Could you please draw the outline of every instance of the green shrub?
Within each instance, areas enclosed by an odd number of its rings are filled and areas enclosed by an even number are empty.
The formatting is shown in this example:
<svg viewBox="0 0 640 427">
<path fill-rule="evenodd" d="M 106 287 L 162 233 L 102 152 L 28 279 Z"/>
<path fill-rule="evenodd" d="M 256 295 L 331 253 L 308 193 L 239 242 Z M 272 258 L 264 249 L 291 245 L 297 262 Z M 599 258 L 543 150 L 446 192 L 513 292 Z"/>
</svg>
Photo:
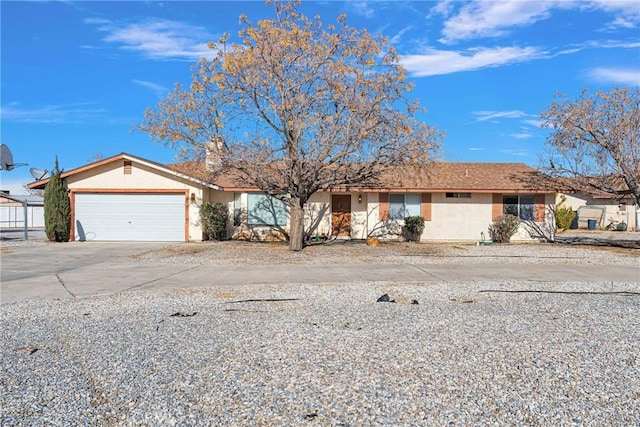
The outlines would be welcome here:
<svg viewBox="0 0 640 427">
<path fill-rule="evenodd" d="M 510 214 L 508 214 L 497 217 L 489 227 L 489 231 L 492 241 L 499 243 L 508 243 L 510 239 L 518 230 L 520 223 L 519 219 L 515 216 Z"/>
<path fill-rule="evenodd" d="M 64 242 L 68 241 L 70 236 L 71 214 L 71 209 L 67 186 L 65 181 L 61 177 L 62 172 L 59 168 L 57 156 L 50 180 L 45 186 L 44 197 L 44 209 L 45 231 L 47 238 L 51 241 L 60 242 Z"/>
<path fill-rule="evenodd" d="M 424 230 L 425 224 L 424 218 L 421 216 L 410 216 L 404 218 L 404 222 L 403 233 L 406 241 L 419 241 L 422 234 Z"/>
<path fill-rule="evenodd" d="M 219 202 L 214 203 L 203 203 L 200 207 L 200 216 L 203 227 L 204 236 L 205 240 L 222 240 L 226 237 L 227 227 L 229 219 L 229 212 L 227 206 Z"/>
<path fill-rule="evenodd" d="M 561 206 L 566 201 L 566 196 L 562 195 L 561 198 L 561 202 L 556 206 L 555 210 L 556 226 L 557 229 L 569 229 L 574 220 L 576 216 L 576 212 L 570 207 Z"/>
</svg>

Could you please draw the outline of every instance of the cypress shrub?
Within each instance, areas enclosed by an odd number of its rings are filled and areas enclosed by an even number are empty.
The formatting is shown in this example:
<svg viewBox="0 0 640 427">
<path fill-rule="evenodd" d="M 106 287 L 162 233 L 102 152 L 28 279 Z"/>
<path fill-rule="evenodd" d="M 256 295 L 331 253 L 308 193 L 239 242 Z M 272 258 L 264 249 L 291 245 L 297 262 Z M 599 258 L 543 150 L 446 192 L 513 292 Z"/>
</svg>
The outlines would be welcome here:
<svg viewBox="0 0 640 427">
<path fill-rule="evenodd" d="M 203 203 L 200 207 L 200 215 L 203 228 L 204 236 L 206 240 L 223 240 L 226 236 L 227 227 L 229 219 L 229 212 L 227 206 L 219 202 L 214 203 Z"/>
<path fill-rule="evenodd" d="M 45 186 L 44 197 L 44 208 L 45 230 L 46 236 L 50 241 L 61 242 L 69 241 L 70 233 L 71 209 L 66 182 L 61 177 L 62 172 L 59 168 L 57 156 L 50 180 Z"/>
<path fill-rule="evenodd" d="M 404 237 L 406 241 L 419 241 L 425 227 L 425 222 L 423 216 L 410 216 L 404 218 L 404 224 L 403 231 Z"/>
</svg>

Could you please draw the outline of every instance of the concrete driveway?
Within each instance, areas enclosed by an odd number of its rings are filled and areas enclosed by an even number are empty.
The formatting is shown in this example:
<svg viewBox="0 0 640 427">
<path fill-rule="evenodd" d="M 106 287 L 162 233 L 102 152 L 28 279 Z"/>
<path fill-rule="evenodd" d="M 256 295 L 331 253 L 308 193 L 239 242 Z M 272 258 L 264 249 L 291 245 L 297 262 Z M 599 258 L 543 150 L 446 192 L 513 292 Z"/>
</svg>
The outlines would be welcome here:
<svg viewBox="0 0 640 427">
<path fill-rule="evenodd" d="M 207 287 L 234 285 L 304 283 L 387 282 L 416 283 L 442 283 L 471 282 L 479 280 L 532 280 L 558 282 L 570 280 L 581 281 L 640 281 L 640 273 L 637 266 L 589 265 L 499 264 L 492 263 L 466 264 L 461 260 L 460 264 L 425 265 L 403 264 L 375 264 L 313 265 L 289 264 L 244 266 L 240 265 L 191 265 L 133 259 L 132 255 L 166 246 L 168 243 L 148 242 L 70 242 L 72 243 L 16 247 L 3 247 L 0 259 L 0 302 L 5 303 L 31 299 L 73 298 L 138 290 Z"/>
</svg>

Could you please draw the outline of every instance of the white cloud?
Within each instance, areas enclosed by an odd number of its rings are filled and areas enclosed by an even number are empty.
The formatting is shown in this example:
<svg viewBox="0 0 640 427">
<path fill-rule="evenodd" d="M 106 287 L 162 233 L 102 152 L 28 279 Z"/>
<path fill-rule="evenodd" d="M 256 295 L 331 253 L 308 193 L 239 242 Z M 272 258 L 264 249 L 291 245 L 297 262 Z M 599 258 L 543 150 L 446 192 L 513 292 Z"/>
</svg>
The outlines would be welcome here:
<svg viewBox="0 0 640 427">
<path fill-rule="evenodd" d="M 373 18 L 375 14 L 374 9 L 370 7 L 369 3 L 365 1 L 350 1 L 347 3 L 353 11 L 358 15 L 368 18 Z"/>
<path fill-rule="evenodd" d="M 526 132 L 519 132 L 521 133 L 516 133 L 510 134 L 508 135 L 517 139 L 527 139 L 533 137 L 534 135 L 530 133 Z"/>
<path fill-rule="evenodd" d="M 617 17 L 607 26 L 607 30 L 608 29 L 627 28 L 630 29 L 634 28 L 637 24 L 634 20 L 631 20 L 624 17 Z"/>
<path fill-rule="evenodd" d="M 396 44 L 400 43 L 402 36 L 408 31 L 412 30 L 413 28 L 412 26 L 408 26 L 403 28 L 399 31 L 390 39 L 390 43 L 392 44 Z"/>
<path fill-rule="evenodd" d="M 514 156 L 529 156 L 529 151 L 525 149 L 503 149 L 498 151 L 502 152 L 501 153 Z"/>
<path fill-rule="evenodd" d="M 454 1 L 452 0 L 440 0 L 435 6 L 430 9 L 428 14 L 427 14 L 426 18 L 429 19 L 435 16 L 446 16 L 444 17 L 450 16 L 453 11 Z"/>
<path fill-rule="evenodd" d="M 618 28 L 636 28 L 640 23 L 640 7 L 638 4 L 637 0 L 590 0 L 579 3 L 580 9 L 600 10 L 614 14 L 613 20 L 607 25 L 605 29 L 610 30 L 614 30 Z"/>
<path fill-rule="evenodd" d="M 197 60 L 203 58 L 211 58 L 216 54 L 213 50 L 208 48 L 207 44 L 216 38 L 201 27 L 193 26 L 179 22 L 159 19 L 149 20 L 143 22 L 123 25 L 104 20 L 86 19 L 86 23 L 96 25 L 100 31 L 107 33 L 103 41 L 119 45 L 121 49 L 137 52 L 150 59 L 163 60 Z"/>
<path fill-rule="evenodd" d="M 528 116 L 528 114 L 519 110 L 511 110 L 507 111 L 476 111 L 471 113 L 476 116 L 476 120 L 473 122 L 479 122 L 498 119 L 503 118 L 520 118 Z"/>
<path fill-rule="evenodd" d="M 459 8 L 456 14 L 452 14 L 451 6 L 449 2 L 438 3 L 430 12 L 428 17 L 437 14 L 451 17 L 444 22 L 440 43 L 448 43 L 486 37 L 493 37 L 505 35 L 513 27 L 529 26 L 535 23 L 549 18 L 555 10 L 564 9 L 571 9 L 584 10 L 609 13 L 612 17 L 612 21 L 603 29 L 613 30 L 620 28 L 636 28 L 640 23 L 640 9 L 637 0 L 585 0 L 581 1 L 567 0 L 508 0 L 496 1 L 474 0 Z"/>
<path fill-rule="evenodd" d="M 636 86 L 640 85 L 640 69 L 634 68 L 625 69 L 617 68 L 598 67 L 593 69 L 588 72 L 590 78 L 597 81 L 618 84 L 632 86 Z"/>
<path fill-rule="evenodd" d="M 476 70 L 484 68 L 502 66 L 515 63 L 524 62 L 543 57 L 547 54 L 535 47 L 494 47 L 492 48 L 476 48 L 463 51 L 453 51 L 429 49 L 423 54 L 404 55 L 401 59 L 401 63 L 412 75 L 417 77 L 447 74 L 458 72 Z"/>
<path fill-rule="evenodd" d="M 598 40 L 596 41 L 591 41 L 586 43 L 585 46 L 592 48 L 625 48 L 632 49 L 640 47 L 640 41 L 631 41 L 609 40 Z"/>
<path fill-rule="evenodd" d="M 152 82 L 134 79 L 132 82 L 148 89 L 158 98 L 163 98 L 167 94 L 168 90 L 167 88 L 161 85 Z"/>
<path fill-rule="evenodd" d="M 635 49 L 640 47 L 640 42 L 632 41 L 610 40 L 594 40 L 578 44 L 571 44 L 556 52 L 548 57 L 554 57 L 571 54 L 582 51 L 586 49 Z"/>
<path fill-rule="evenodd" d="M 0 108 L 0 115 L 3 120 L 26 123 L 76 123 L 103 115 L 107 110 L 96 108 L 90 108 L 88 103 L 84 103 L 63 105 L 48 105 L 40 107 L 30 108 L 20 108 L 18 104 L 13 103 Z"/>
<path fill-rule="evenodd" d="M 503 35 L 509 27 L 530 25 L 538 21 L 549 18 L 551 9 L 559 2 L 541 0 L 537 1 L 507 0 L 505 1 L 473 1 L 464 5 L 459 12 L 444 23 L 441 42 L 448 43 L 482 37 L 491 37 Z"/>
<path fill-rule="evenodd" d="M 525 119 L 521 121 L 521 122 L 530 126 L 536 127 L 537 128 L 541 127 L 542 121 L 538 119 Z"/>
</svg>

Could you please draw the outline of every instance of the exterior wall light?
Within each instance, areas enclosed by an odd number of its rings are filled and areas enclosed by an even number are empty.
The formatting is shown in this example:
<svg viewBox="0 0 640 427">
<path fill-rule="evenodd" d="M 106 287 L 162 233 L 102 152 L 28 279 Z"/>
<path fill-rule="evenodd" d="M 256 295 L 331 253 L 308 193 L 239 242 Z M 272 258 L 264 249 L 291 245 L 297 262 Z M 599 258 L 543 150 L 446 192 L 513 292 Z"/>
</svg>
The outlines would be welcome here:
<svg viewBox="0 0 640 427">
<path fill-rule="evenodd" d="M 359 204 L 360 203 L 361 203 L 363 198 L 362 195 L 363 194 L 359 194 L 357 199 Z"/>
</svg>

